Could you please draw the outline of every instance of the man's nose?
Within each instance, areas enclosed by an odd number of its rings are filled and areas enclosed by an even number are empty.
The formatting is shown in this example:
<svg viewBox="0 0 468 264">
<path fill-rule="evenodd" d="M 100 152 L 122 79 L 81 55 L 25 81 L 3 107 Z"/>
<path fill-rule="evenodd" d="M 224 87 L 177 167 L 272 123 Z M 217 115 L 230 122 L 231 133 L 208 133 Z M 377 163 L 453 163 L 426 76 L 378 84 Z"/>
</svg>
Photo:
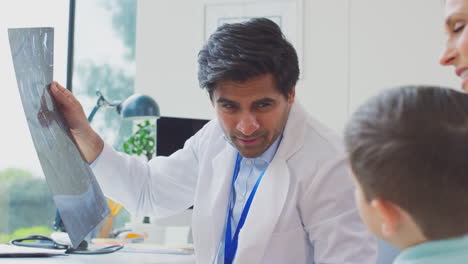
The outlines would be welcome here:
<svg viewBox="0 0 468 264">
<path fill-rule="evenodd" d="M 248 136 L 254 133 L 259 127 L 260 126 L 256 118 L 251 112 L 243 114 L 236 127 L 236 129 L 246 136 Z"/>
</svg>

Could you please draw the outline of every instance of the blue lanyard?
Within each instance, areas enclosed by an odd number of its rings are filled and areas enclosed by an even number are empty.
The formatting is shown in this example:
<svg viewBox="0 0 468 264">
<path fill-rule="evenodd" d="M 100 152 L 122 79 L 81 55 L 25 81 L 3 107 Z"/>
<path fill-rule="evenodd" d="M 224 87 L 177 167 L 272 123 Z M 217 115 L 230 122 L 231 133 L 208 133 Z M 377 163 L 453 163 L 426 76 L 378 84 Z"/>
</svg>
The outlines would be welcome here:
<svg viewBox="0 0 468 264">
<path fill-rule="evenodd" d="M 258 178 L 248 198 L 244 207 L 233 237 L 231 239 L 231 229 L 232 205 L 232 199 L 230 199 L 229 204 L 228 217 L 226 226 L 225 239 L 224 264 L 230 264 L 233 262 L 236 252 L 238 244 L 238 235 L 244 224 L 250 207 L 254 197 L 259 184 L 266 170 L 265 168 L 262 172 Z M 234 185 L 238 175 L 240 168 L 241 155 L 238 153 L 237 157 L 234 171 L 233 175 L 232 184 L 231 194 L 235 193 L 234 192 Z"/>
</svg>

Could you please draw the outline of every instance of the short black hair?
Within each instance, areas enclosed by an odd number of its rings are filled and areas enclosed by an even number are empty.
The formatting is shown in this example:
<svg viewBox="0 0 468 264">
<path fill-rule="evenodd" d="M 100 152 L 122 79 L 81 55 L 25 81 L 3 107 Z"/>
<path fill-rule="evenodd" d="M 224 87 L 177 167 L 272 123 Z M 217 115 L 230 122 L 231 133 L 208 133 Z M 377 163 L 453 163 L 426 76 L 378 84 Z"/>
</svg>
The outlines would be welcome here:
<svg viewBox="0 0 468 264">
<path fill-rule="evenodd" d="M 406 86 L 386 91 L 368 101 L 357 109 L 347 124 L 345 131 L 345 141 L 351 168 L 364 193 L 365 198 L 369 201 L 376 198 L 380 198 L 393 202 L 409 213 L 428 239 L 433 240 L 458 236 L 468 233 L 468 95 L 448 88 L 429 86 Z"/>
<path fill-rule="evenodd" d="M 198 55 L 198 60 L 199 68 L 198 75 L 199 83 L 201 88 L 206 88 L 211 98 L 216 85 L 221 81 L 233 81 L 244 82 L 252 78 L 265 74 L 271 73 L 275 79 L 277 87 L 282 94 L 287 98 L 298 79 L 299 75 L 299 70 L 297 54 L 294 48 L 286 39 L 278 25 L 272 21 L 266 18 L 253 18 L 246 22 L 229 24 L 225 24 L 219 27 L 210 37 Z"/>
</svg>

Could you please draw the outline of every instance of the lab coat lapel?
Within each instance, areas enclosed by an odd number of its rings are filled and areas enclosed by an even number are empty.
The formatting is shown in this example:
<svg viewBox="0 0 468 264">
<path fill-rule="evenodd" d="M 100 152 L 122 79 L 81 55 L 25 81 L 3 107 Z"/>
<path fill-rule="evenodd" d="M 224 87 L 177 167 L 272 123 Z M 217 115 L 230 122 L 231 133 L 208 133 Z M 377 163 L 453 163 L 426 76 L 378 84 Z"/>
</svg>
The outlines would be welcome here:
<svg viewBox="0 0 468 264">
<path fill-rule="evenodd" d="M 259 186 L 243 228 L 239 235 L 239 241 L 235 259 L 235 263 L 259 263 L 264 254 L 286 201 L 290 182 L 290 177 L 287 163 L 289 158 L 302 146 L 304 139 L 304 109 L 296 102 L 292 107 L 283 135 L 282 141 Z M 206 193 L 204 204 L 200 204 L 200 211 L 210 212 L 197 217 L 204 220 L 199 226 L 199 235 L 206 234 L 206 237 L 197 242 L 204 242 L 204 246 L 197 249 L 197 261 L 201 263 L 212 263 L 216 256 L 225 228 L 228 203 L 228 199 L 231 192 L 231 185 L 237 150 L 227 143 L 225 149 L 213 158 L 212 162 L 213 174 L 209 183 L 202 188 Z"/>
<path fill-rule="evenodd" d="M 287 162 L 290 157 L 303 146 L 305 131 L 305 111 L 297 101 L 292 107 L 283 133 L 283 137 L 279 147 L 262 180 L 258 188 L 247 217 L 245 224 L 239 235 L 239 241 L 235 259 L 235 263 L 260 263 L 270 240 L 287 199 L 290 181 L 290 176 Z"/>
<path fill-rule="evenodd" d="M 211 185 L 207 194 L 208 198 L 207 201 L 210 201 L 210 205 L 208 209 L 211 211 L 211 217 L 207 218 L 203 228 L 207 229 L 206 234 L 210 234 L 208 247 L 210 256 L 206 261 L 211 261 L 215 258 L 225 227 L 225 226 L 229 195 L 231 191 L 231 184 L 237 151 L 237 150 L 228 144 L 226 146 L 222 152 L 215 156 L 212 162 L 213 174 Z"/>
<path fill-rule="evenodd" d="M 236 254 L 235 263 L 260 263 L 266 248 L 274 230 L 279 217 L 280 217 L 287 195 L 289 187 L 289 175 L 285 160 L 274 159 L 268 168 L 258 188 L 250 209 L 244 227 L 240 230 L 238 248 Z"/>
</svg>

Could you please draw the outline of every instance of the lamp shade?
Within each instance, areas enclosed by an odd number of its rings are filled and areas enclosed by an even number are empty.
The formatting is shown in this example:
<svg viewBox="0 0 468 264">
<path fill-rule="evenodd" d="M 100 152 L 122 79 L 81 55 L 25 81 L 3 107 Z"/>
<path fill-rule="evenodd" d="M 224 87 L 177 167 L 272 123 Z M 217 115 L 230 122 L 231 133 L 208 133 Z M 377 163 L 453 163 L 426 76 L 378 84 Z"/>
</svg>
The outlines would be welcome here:
<svg viewBox="0 0 468 264">
<path fill-rule="evenodd" d="M 156 118 L 160 116 L 160 110 L 158 105 L 155 100 L 150 97 L 150 96 L 138 94 L 134 94 L 125 100 L 117 106 L 117 110 L 120 114 L 123 119 L 147 119 Z"/>
</svg>

